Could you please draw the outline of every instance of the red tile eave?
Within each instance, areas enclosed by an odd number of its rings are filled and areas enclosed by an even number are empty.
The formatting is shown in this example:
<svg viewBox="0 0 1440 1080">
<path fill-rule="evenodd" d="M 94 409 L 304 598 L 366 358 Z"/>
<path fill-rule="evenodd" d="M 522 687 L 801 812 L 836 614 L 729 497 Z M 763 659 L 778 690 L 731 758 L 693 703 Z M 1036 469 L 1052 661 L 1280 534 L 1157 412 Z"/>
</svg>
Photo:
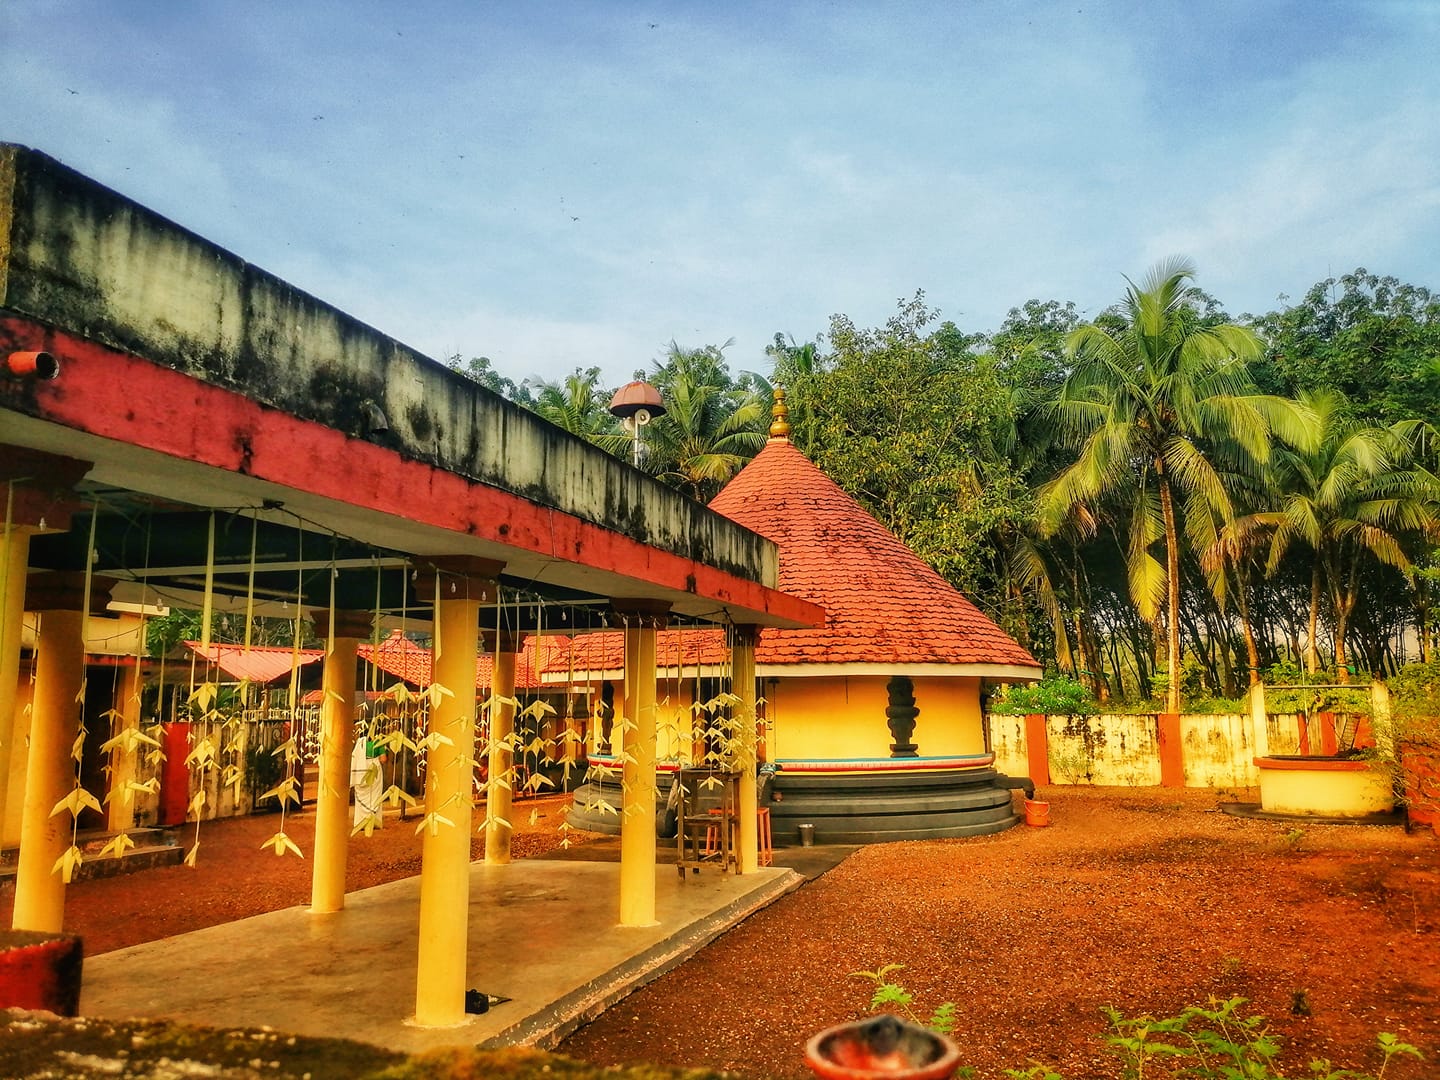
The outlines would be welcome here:
<svg viewBox="0 0 1440 1080">
<path fill-rule="evenodd" d="M 595 568 L 798 625 L 815 626 L 825 617 L 819 606 L 687 558 L 646 545 L 627 536 L 395 452 L 261 404 L 238 393 L 25 318 L 0 316 L 0 351 L 45 350 L 59 358 L 63 374 L 57 380 L 0 388 L 0 398 L 23 412 L 72 429 L 177 458 L 261 479 L 292 489 L 566 562 Z M 299 461 L 324 461 L 325 468 L 295 469 Z"/>
</svg>

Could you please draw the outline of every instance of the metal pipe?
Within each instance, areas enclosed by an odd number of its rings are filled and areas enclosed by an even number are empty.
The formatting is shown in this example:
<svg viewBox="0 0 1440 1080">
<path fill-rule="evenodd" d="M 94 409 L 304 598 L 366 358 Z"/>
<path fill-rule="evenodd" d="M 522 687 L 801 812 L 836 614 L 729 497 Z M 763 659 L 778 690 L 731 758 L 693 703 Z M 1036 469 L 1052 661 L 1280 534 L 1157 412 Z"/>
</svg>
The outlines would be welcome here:
<svg viewBox="0 0 1440 1080">
<path fill-rule="evenodd" d="M 6 365 L 7 372 L 16 377 L 50 380 L 58 377 L 60 366 L 53 354 L 42 351 L 17 351 L 9 353 Z"/>
</svg>

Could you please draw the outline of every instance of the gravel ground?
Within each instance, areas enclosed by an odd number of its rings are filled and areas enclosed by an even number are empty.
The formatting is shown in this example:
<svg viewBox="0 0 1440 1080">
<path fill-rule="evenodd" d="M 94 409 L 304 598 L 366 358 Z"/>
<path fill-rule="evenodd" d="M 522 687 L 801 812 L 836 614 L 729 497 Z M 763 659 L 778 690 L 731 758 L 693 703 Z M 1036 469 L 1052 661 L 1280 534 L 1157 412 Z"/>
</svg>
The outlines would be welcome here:
<svg viewBox="0 0 1440 1080">
<path fill-rule="evenodd" d="M 636 992 L 570 1038 L 560 1052 L 598 1065 L 637 1061 L 733 1070 L 754 1077 L 802 1077 L 801 1046 L 815 1030 L 865 1015 L 869 985 L 849 973 L 893 962 L 923 1012 L 949 999 L 960 1006 L 955 1036 L 982 1078 L 1035 1061 L 1058 1067 L 1069 1080 L 1119 1075 L 1099 1038 L 1102 1006 L 1167 1015 L 1213 996 L 1245 995 L 1286 1042 L 1287 1075 L 1304 1076 L 1309 1059 L 1323 1056 L 1350 1067 L 1375 1069 L 1374 1035 L 1388 1030 L 1426 1050 L 1427 1062 L 1394 1061 L 1385 1080 L 1427 1080 L 1440 1074 L 1440 842 L 1429 832 L 1408 835 L 1396 827 L 1292 826 L 1221 815 L 1213 792 L 1055 787 L 1040 790 L 1051 802 L 1051 826 L 968 840 L 901 843 L 864 848 L 818 880 L 756 914 L 671 973 Z M 310 862 L 259 849 L 280 823 L 277 815 L 204 823 L 199 864 L 73 884 L 67 900 L 67 924 L 84 935 L 91 954 L 308 901 Z M 419 873 L 420 841 L 409 824 L 395 823 L 351 849 L 348 887 L 360 888 Z M 538 855 L 558 845 L 562 799 L 526 800 L 514 817 L 516 857 Z M 312 849 L 313 813 L 288 816 L 286 831 L 307 853 Z M 1311 1016 L 1292 1014 L 1293 995 L 1303 991 Z M 0 917 L 9 918 L 9 896 L 0 898 Z"/>
<path fill-rule="evenodd" d="M 762 911 L 680 967 L 618 1004 L 559 1048 L 562 1053 L 601 1064 L 635 1060 L 726 1068 L 757 1076 L 803 1077 L 799 1048 L 815 1030 L 866 1015 L 870 984 L 849 974 L 893 962 L 925 1015 L 945 1000 L 960 1006 L 954 1037 L 983 1078 L 1037 1061 L 1060 1069 L 1069 1080 L 1119 1075 L 1099 1036 L 1106 1004 L 1134 1014 L 1169 1015 L 1214 996 L 1243 995 L 1286 1041 L 1287 1075 L 1303 1076 L 1312 1057 L 1328 1057 L 1351 1068 L 1378 1068 L 1375 1033 L 1388 1030 L 1425 1049 L 1427 1062 L 1393 1061 L 1385 1080 L 1440 1077 L 1440 844 L 1432 833 L 1406 835 L 1399 827 L 1303 826 L 1239 819 L 1218 812 L 1213 792 L 1054 787 L 1040 790 L 1051 802 L 1051 826 L 967 840 L 900 843 L 863 848 L 833 871 Z M 1303 991 L 1311 1016 L 1292 1014 L 1293 995 Z"/>
</svg>

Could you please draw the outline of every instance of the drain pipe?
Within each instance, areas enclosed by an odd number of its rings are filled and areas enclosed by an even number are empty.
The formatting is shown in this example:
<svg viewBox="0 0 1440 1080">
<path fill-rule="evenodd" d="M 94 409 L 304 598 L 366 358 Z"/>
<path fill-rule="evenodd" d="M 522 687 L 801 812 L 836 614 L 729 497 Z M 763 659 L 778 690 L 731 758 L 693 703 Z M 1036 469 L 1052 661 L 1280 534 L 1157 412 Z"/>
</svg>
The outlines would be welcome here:
<svg viewBox="0 0 1440 1080">
<path fill-rule="evenodd" d="M 52 380 L 58 376 L 60 369 L 58 361 L 52 354 L 42 351 L 18 351 L 9 353 L 4 371 L 10 375 L 21 378 L 32 378 L 42 380 Z"/>
</svg>

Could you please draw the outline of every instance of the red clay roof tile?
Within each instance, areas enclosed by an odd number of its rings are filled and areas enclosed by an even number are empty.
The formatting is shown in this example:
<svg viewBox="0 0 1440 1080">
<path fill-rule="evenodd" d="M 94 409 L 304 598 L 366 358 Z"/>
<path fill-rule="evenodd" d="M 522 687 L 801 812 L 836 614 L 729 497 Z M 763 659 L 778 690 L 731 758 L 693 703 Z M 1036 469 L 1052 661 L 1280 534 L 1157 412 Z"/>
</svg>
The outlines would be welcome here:
<svg viewBox="0 0 1440 1080">
<path fill-rule="evenodd" d="M 787 440 L 774 438 L 710 503 L 711 508 L 775 542 L 780 550 L 779 589 L 824 606 L 828 614 L 823 628 L 762 629 L 756 659 L 761 664 L 862 663 L 901 664 L 983 664 L 1039 667 L 1037 660 L 887 530 Z"/>
<path fill-rule="evenodd" d="M 761 628 L 755 659 L 762 665 L 840 664 L 889 665 L 931 664 L 1019 666 L 1040 670 L 1036 660 L 834 483 L 786 439 L 773 439 L 710 504 L 711 508 L 775 542 L 780 553 L 779 588 L 825 607 L 827 615 L 823 627 L 800 629 Z M 727 664 L 729 653 L 722 630 L 667 630 L 657 636 L 657 666 L 663 669 Z M 559 653 L 542 669 L 552 676 L 573 667 L 576 672 L 616 672 L 623 668 L 623 637 L 617 632 L 576 637 L 573 659 Z"/>
</svg>

